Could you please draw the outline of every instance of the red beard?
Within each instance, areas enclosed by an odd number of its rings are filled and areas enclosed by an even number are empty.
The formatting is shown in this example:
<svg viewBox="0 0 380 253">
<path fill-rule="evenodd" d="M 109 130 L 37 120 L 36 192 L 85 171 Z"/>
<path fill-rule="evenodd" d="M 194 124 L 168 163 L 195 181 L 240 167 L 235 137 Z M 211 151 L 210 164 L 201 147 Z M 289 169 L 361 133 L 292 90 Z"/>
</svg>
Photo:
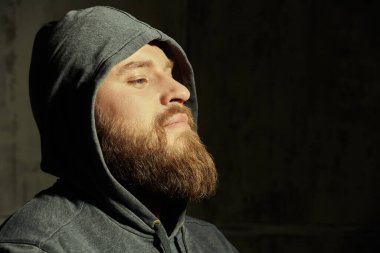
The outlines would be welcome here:
<svg viewBox="0 0 380 253">
<path fill-rule="evenodd" d="M 171 198 L 191 200 L 198 200 L 212 196 L 215 193 L 217 181 L 217 173 L 214 162 L 204 146 L 195 130 L 195 126 L 192 118 L 191 111 L 186 107 L 178 105 L 174 105 L 162 114 L 158 115 L 154 121 L 154 125 L 150 131 L 134 131 L 131 129 L 138 129 L 137 126 L 130 127 L 121 119 L 109 119 L 106 114 L 102 112 L 100 108 L 96 108 L 96 126 L 99 139 L 105 161 L 109 169 L 115 178 L 123 185 L 127 188 L 139 188 L 151 193 L 160 195 Z M 176 113 L 184 113 L 188 116 L 191 129 L 179 134 L 175 141 L 170 145 L 168 145 L 165 129 L 162 126 L 168 119 Z"/>
</svg>

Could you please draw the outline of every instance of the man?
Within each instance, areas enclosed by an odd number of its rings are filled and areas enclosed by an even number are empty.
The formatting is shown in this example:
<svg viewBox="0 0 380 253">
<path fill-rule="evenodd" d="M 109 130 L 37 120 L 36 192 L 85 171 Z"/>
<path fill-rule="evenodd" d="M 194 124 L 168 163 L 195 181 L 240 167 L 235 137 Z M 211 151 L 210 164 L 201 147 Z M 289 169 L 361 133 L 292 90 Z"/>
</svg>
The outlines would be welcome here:
<svg viewBox="0 0 380 253">
<path fill-rule="evenodd" d="M 200 141 L 195 129 L 197 105 L 192 69 L 183 51 L 173 39 L 124 12 L 108 7 L 95 7 L 78 11 L 71 11 L 60 21 L 47 24 L 38 32 L 35 41 L 30 72 L 30 94 L 33 112 L 41 135 L 42 155 L 41 168 L 59 178 L 55 185 L 39 194 L 8 219 L 0 228 L 0 252 L 237 252 L 234 248 L 213 225 L 184 215 L 187 203 L 212 196 L 215 192 L 217 175 L 213 161 Z"/>
</svg>

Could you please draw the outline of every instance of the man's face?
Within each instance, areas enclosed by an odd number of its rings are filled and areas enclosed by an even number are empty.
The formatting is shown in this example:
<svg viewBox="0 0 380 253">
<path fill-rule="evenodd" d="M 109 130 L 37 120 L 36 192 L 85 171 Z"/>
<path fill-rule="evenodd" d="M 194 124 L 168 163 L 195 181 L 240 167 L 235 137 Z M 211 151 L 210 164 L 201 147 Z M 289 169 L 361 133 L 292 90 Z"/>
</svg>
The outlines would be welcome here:
<svg viewBox="0 0 380 253">
<path fill-rule="evenodd" d="M 110 73 L 104 81 L 97 94 L 97 104 L 104 112 L 113 117 L 118 118 L 123 118 L 124 122 L 130 125 L 130 127 L 136 127 L 135 131 L 145 130 L 149 130 L 155 117 L 166 110 L 171 106 L 176 105 L 182 106 L 190 97 L 190 93 L 188 89 L 177 81 L 173 79 L 172 74 L 173 62 L 167 58 L 165 54 L 159 47 L 148 44 L 144 46 L 128 58 L 113 67 Z M 183 113 L 177 113 L 166 121 L 164 127 L 169 143 L 173 143 L 174 140 L 181 132 L 190 130 L 187 115 Z"/>
<path fill-rule="evenodd" d="M 189 90 L 172 77 L 173 64 L 159 47 L 152 45 L 146 45 L 131 56 L 113 67 L 97 92 L 96 105 L 96 120 L 98 135 L 106 163 L 112 173 L 119 182 L 128 187 L 136 187 L 154 193 L 176 198 L 197 200 L 211 195 L 215 192 L 217 174 L 214 163 L 196 133 L 190 110 L 183 105 L 190 97 Z"/>
</svg>

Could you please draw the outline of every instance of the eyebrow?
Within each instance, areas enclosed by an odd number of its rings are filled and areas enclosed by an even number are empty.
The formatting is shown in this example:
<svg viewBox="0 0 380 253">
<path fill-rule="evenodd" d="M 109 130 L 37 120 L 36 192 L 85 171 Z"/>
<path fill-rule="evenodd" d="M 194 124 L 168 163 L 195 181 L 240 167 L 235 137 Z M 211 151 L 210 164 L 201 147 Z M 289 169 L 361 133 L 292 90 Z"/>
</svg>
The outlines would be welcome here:
<svg viewBox="0 0 380 253">
<path fill-rule="evenodd" d="M 144 61 L 133 61 L 125 64 L 120 67 L 116 73 L 116 75 L 122 76 L 121 75 L 125 74 L 125 72 L 130 70 L 133 69 L 147 67 L 152 67 L 154 64 L 152 60 L 148 60 Z M 173 69 L 174 65 L 174 63 L 173 61 L 169 59 L 165 65 L 164 69 Z"/>
</svg>

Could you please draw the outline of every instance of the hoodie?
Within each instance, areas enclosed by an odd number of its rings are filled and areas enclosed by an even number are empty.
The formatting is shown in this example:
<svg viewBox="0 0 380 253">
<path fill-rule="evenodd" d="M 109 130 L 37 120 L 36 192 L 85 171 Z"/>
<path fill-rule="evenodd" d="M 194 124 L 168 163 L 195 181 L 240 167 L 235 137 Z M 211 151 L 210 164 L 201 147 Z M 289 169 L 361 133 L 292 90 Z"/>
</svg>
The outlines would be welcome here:
<svg viewBox="0 0 380 253">
<path fill-rule="evenodd" d="M 30 72 L 30 97 L 33 114 L 40 132 L 42 157 L 41 166 L 42 170 L 58 177 L 57 182 L 50 188 L 40 193 L 6 220 L 0 227 L 0 252 L 192 252 L 236 252 L 236 250 L 213 224 L 186 216 L 186 204 L 180 205 L 176 225 L 171 233 L 167 234 L 159 219 L 113 177 L 104 161 L 95 126 L 94 106 L 97 89 L 114 65 L 127 58 L 143 46 L 152 41 L 157 41 L 165 54 L 175 62 L 173 77 L 189 89 L 191 96 L 186 105 L 191 109 L 196 121 L 197 115 L 197 103 L 195 86 L 192 68 L 183 50 L 174 40 L 160 31 L 144 23 L 127 13 L 110 7 L 94 7 L 86 9 L 68 12 L 60 21 L 49 23 L 41 28 L 35 37 Z"/>
</svg>

